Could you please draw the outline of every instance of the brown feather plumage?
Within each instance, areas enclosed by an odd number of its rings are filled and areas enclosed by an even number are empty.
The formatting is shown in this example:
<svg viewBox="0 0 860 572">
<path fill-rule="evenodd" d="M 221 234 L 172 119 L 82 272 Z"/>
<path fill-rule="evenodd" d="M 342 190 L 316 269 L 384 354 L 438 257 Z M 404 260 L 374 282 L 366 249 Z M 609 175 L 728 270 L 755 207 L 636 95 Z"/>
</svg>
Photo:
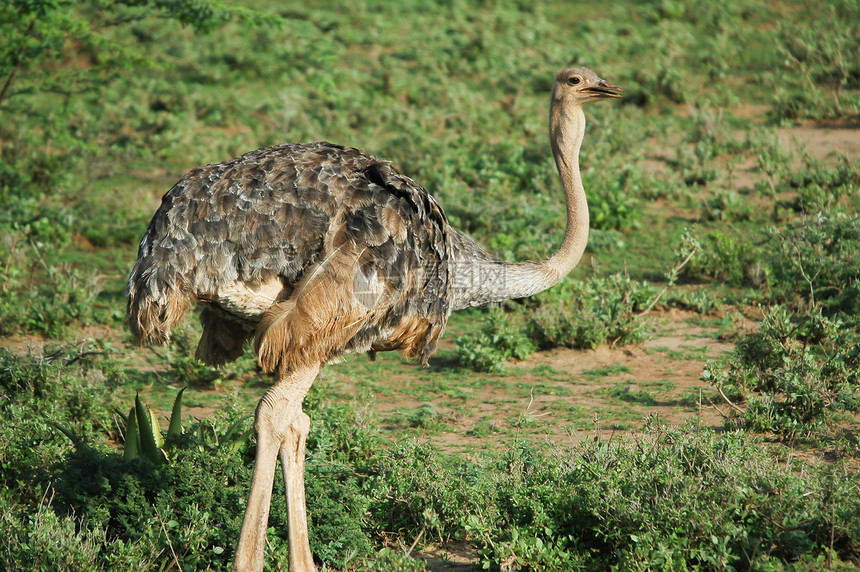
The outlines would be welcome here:
<svg viewBox="0 0 860 572">
<path fill-rule="evenodd" d="M 238 359 L 244 352 L 244 343 L 252 335 L 243 324 L 210 307 L 203 307 L 200 316 L 200 321 L 203 328 L 203 332 L 195 354 L 196 358 L 211 365 L 221 365 Z"/>
<path fill-rule="evenodd" d="M 342 352 L 396 349 L 425 360 L 432 354 L 450 313 L 450 230 L 440 206 L 422 187 L 399 173 L 388 163 L 354 149 L 323 143 L 277 146 L 253 151 L 236 160 L 191 170 L 165 195 L 140 244 L 138 259 L 128 281 L 128 310 L 132 333 L 143 343 L 166 344 L 171 330 L 195 299 L 209 308 L 200 316 L 204 331 L 196 356 L 209 363 L 218 364 L 238 358 L 249 331 L 253 331 L 258 358 L 264 370 L 281 372 L 334 358 Z M 275 277 L 283 288 L 273 301 L 270 290 Z"/>
</svg>

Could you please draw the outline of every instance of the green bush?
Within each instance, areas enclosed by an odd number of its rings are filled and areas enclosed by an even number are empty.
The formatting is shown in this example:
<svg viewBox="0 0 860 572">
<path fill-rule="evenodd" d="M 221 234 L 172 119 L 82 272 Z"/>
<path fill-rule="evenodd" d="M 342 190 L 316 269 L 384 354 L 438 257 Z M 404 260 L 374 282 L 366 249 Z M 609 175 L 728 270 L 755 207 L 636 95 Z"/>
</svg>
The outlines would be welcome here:
<svg viewBox="0 0 860 572">
<path fill-rule="evenodd" d="M 140 545 L 127 545 L 121 541 L 105 541 L 105 531 L 72 516 L 63 516 L 54 511 L 50 498 L 51 490 L 46 493 L 46 502 L 38 506 L 33 513 L 14 512 L 14 500 L 0 508 L 0 542 L 5 547 L 0 561 L 9 572 L 21 570 L 54 570 L 64 572 L 102 571 L 106 566 L 101 563 L 103 550 L 110 553 L 109 564 L 124 569 L 131 569 L 154 566 L 153 552 L 140 551 Z"/>
<path fill-rule="evenodd" d="M 702 377 L 730 396 L 725 398 L 746 401 L 744 409 L 733 403 L 732 412 L 737 423 L 751 430 L 773 432 L 789 442 L 801 437 L 822 438 L 836 429 L 842 413 L 860 410 L 860 333 L 848 327 L 840 320 L 823 315 L 820 309 L 794 314 L 779 305 L 767 310 L 758 332 L 742 337 L 726 368 L 708 363 Z"/>
<path fill-rule="evenodd" d="M 718 192 L 711 198 L 704 201 L 703 216 L 706 220 L 731 221 L 736 221 L 749 220 L 753 213 L 753 207 L 737 193 L 733 191 L 726 192 Z"/>
<path fill-rule="evenodd" d="M 34 141 L 16 141 L 12 144 L 4 147 L 4 152 L 0 158 L 0 230 L 21 235 L 41 248 L 54 248 L 66 245 L 69 241 L 73 226 L 73 216 L 68 206 L 56 200 L 56 189 L 67 184 L 72 166 L 70 159 L 40 150 Z M 35 149 L 27 146 L 34 145 Z"/>
<path fill-rule="evenodd" d="M 821 565 L 833 545 L 835 556 L 851 561 L 858 548 L 860 525 L 853 516 L 860 508 L 860 500 L 852 490 L 858 485 L 857 475 L 842 466 L 803 467 L 796 461 L 788 468 L 773 463 L 761 444 L 741 433 L 718 434 L 693 424 L 671 430 L 656 428 L 631 442 L 588 440 L 569 450 L 558 448 L 547 451 L 526 443 L 518 443 L 498 459 L 446 466 L 434 450 L 415 445 L 393 449 L 384 462 L 385 473 L 384 502 L 378 506 L 385 530 L 402 530 L 408 539 L 422 531 L 440 541 L 466 537 L 478 546 L 484 568 L 511 567 L 545 570 L 598 569 L 654 570 L 711 568 L 776 569 L 802 560 L 800 567 Z"/>
<path fill-rule="evenodd" d="M 766 285 L 769 280 L 768 274 L 769 270 L 763 254 L 764 248 L 756 242 L 734 232 L 725 232 L 718 229 L 708 233 L 701 241 L 701 255 L 691 260 L 689 265 L 683 270 L 683 274 L 691 278 L 709 277 L 724 281 L 733 286 L 753 285 L 757 286 Z"/>
<path fill-rule="evenodd" d="M 253 449 L 243 437 L 251 426 L 250 416 L 239 407 L 210 420 L 193 422 L 165 439 L 171 462 L 156 465 L 145 457 L 126 458 L 108 443 L 117 427 L 110 394 L 104 391 L 104 375 L 113 375 L 77 352 L 60 351 L 46 356 L 19 357 L 2 350 L 0 357 L 0 500 L 1 543 L 9 550 L 0 551 L 0 569 L 19 570 L 27 552 L 40 549 L 36 569 L 98 570 L 107 568 L 164 567 L 172 563 L 174 551 L 183 568 L 228 569 L 242 517 L 253 464 Z M 307 489 L 313 552 L 327 566 L 343 567 L 350 558 L 361 560 L 375 554 L 373 528 L 366 520 L 374 478 L 380 438 L 350 408 L 324 405 L 314 393 L 306 405 L 315 422 L 308 442 Z M 270 559 L 284 559 L 287 551 L 286 520 L 283 485 L 277 478 L 268 547 Z"/>
<path fill-rule="evenodd" d="M 841 210 L 846 199 L 850 200 L 849 208 L 860 206 L 858 199 L 860 192 L 860 166 L 853 162 L 845 154 L 840 154 L 835 166 L 828 165 L 805 152 L 802 156 L 803 164 L 799 169 L 790 171 L 784 178 L 784 186 L 798 193 L 795 209 L 810 214 Z"/>
<path fill-rule="evenodd" d="M 541 294 L 537 297 L 538 307 L 529 310 L 526 317 L 529 336 L 542 348 L 562 347 L 581 348 L 594 348 L 604 343 L 619 344 L 631 344 L 641 342 L 647 337 L 650 326 L 648 322 L 637 315 L 654 295 L 654 290 L 644 283 L 633 280 L 626 274 L 617 273 L 605 278 L 596 277 L 585 281 L 566 281 L 564 287 Z"/>
<path fill-rule="evenodd" d="M 55 465 L 67 454 L 73 445 L 67 435 L 74 435 L 78 444 L 103 441 L 113 435 L 114 425 L 109 388 L 117 371 L 107 359 L 94 361 L 87 356 L 94 348 L 71 348 L 62 346 L 51 348 L 43 354 L 15 355 L 0 347 L 0 495 L 10 498 L 9 510 L 22 511 L 26 515 L 35 515 L 35 508 L 52 496 L 51 483 Z M 26 522 L 26 517 L 16 513 L 6 516 Z M 54 523 L 61 528 L 64 524 Z"/>
<path fill-rule="evenodd" d="M 505 314 L 503 310 L 497 309 L 490 311 L 485 319 L 481 329 L 477 334 L 460 336 L 456 340 L 459 363 L 480 372 L 500 372 L 504 370 L 504 361 L 511 359 L 523 360 L 534 351 L 534 346 L 521 327 L 509 316 Z"/>
<path fill-rule="evenodd" d="M 631 165 L 625 160 L 620 166 L 603 165 L 598 169 L 586 170 L 583 176 L 584 184 L 589 193 L 590 226 L 599 230 L 628 230 L 637 226 L 642 211 L 640 197 L 649 186 L 646 177 L 638 167 Z"/>
<path fill-rule="evenodd" d="M 46 266 L 46 270 L 42 279 L 34 283 L 31 278 L 28 284 L 12 276 L 0 289 L 0 336 L 18 333 L 42 335 L 52 339 L 59 339 L 68 336 L 72 328 L 111 321 L 116 313 L 105 309 L 95 302 L 101 290 L 94 275 L 82 275 L 82 271 L 74 268 Z M 0 270 L 0 278 L 6 273 Z"/>
<path fill-rule="evenodd" d="M 678 307 L 696 312 L 703 315 L 713 314 L 716 310 L 720 308 L 722 303 L 718 296 L 716 296 L 704 288 L 673 293 L 667 300 L 667 305 Z"/>
<path fill-rule="evenodd" d="M 840 313 L 848 318 L 848 324 L 857 329 L 856 318 L 860 313 L 860 216 L 837 213 L 831 216 L 820 216 L 804 219 L 785 228 L 771 232 L 769 244 L 772 285 L 771 297 L 776 301 L 786 303 L 796 308 L 820 306 L 822 311 L 829 315 Z"/>
</svg>

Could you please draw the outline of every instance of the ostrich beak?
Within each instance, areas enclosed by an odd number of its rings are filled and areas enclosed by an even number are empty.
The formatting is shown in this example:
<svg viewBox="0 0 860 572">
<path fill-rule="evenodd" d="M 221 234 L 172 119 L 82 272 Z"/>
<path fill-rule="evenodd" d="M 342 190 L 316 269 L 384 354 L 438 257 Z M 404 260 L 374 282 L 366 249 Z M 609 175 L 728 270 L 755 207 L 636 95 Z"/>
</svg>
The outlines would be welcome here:
<svg viewBox="0 0 860 572">
<path fill-rule="evenodd" d="M 622 88 L 612 84 L 600 78 L 596 85 L 587 87 L 584 91 L 598 98 L 622 98 L 621 94 Z"/>
</svg>

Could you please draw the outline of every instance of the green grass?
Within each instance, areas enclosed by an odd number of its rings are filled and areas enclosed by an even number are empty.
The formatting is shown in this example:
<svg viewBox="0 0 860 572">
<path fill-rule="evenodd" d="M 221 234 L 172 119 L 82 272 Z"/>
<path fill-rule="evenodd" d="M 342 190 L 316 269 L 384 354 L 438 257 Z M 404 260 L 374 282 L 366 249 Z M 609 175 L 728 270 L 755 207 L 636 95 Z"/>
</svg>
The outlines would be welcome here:
<svg viewBox="0 0 860 572">
<path fill-rule="evenodd" d="M 605 377 L 618 376 L 624 374 L 633 374 L 632 370 L 627 366 L 623 365 L 611 365 L 603 368 L 582 371 L 582 375 L 586 378 L 592 380 L 596 380 Z"/>
<path fill-rule="evenodd" d="M 437 196 L 453 224 L 508 261 L 545 257 L 561 242 L 565 212 L 544 124 L 552 75 L 565 64 L 585 64 L 625 90 L 622 101 L 590 107 L 581 164 L 591 208 L 592 233 L 583 263 L 555 289 L 532 299 L 454 314 L 439 351 L 424 369 L 394 354 L 349 357 L 324 369 L 306 402 L 314 422 L 308 448 L 308 499 L 314 555 L 329 570 L 421 570 L 399 546 L 464 543 L 478 552 L 477 566 L 492 569 L 815 569 L 860 566 L 857 515 L 857 347 L 860 158 L 787 143 L 796 121 L 855 135 L 860 109 L 859 5 L 848 0 L 812 4 L 791 0 L 770 7 L 752 0 L 487 3 L 478 0 L 330 3 L 258 1 L 251 11 L 192 3 L 5 3 L 0 10 L 0 549 L 0 568 L 13 570 L 226 569 L 232 556 L 253 459 L 253 441 L 225 455 L 212 455 L 213 442 L 249 414 L 270 380 L 261 377 L 251 354 L 220 370 L 191 359 L 200 329 L 192 315 L 167 349 L 145 350 L 132 346 L 124 325 L 125 281 L 140 239 L 163 193 L 187 170 L 270 144 L 325 139 L 388 158 Z M 185 406 L 206 419 L 185 417 L 186 429 L 206 438 L 178 442 L 173 464 L 122 461 L 123 421 L 137 391 L 165 421 L 182 386 Z M 275 502 L 266 561 L 286 561 L 285 513 Z M 715 411 L 713 402 L 726 416 L 723 433 L 682 420 Z M 703 342 L 718 339 L 736 350 L 718 357 Z M 681 335 L 685 343 L 670 349 L 651 339 Z M 675 371 L 707 371 L 703 382 Z"/>
</svg>

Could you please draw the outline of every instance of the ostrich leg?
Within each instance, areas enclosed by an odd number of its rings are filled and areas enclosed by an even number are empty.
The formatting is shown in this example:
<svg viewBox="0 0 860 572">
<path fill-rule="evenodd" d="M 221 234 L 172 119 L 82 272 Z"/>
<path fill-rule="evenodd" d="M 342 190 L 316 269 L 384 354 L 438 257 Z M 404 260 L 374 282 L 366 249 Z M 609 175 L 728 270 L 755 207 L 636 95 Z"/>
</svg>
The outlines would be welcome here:
<svg viewBox="0 0 860 572">
<path fill-rule="evenodd" d="M 304 480 L 305 466 L 305 445 L 310 426 L 310 417 L 301 410 L 296 414 L 296 420 L 291 424 L 288 439 L 282 442 L 279 454 L 283 471 L 288 509 L 289 559 L 289 568 L 291 572 L 315 571 L 311 550 L 310 552 L 306 509 Z"/>
<path fill-rule="evenodd" d="M 309 418 L 301 409 L 302 402 L 319 371 L 319 365 L 289 372 L 269 389 L 259 402 L 256 413 L 257 450 L 251 487 L 232 569 L 236 572 L 258 572 L 263 570 L 266 535 L 277 457 L 281 456 L 287 492 L 290 560 L 290 572 L 309 572 L 315 570 L 309 546 L 304 494 L 304 447 L 310 424 Z"/>
</svg>

